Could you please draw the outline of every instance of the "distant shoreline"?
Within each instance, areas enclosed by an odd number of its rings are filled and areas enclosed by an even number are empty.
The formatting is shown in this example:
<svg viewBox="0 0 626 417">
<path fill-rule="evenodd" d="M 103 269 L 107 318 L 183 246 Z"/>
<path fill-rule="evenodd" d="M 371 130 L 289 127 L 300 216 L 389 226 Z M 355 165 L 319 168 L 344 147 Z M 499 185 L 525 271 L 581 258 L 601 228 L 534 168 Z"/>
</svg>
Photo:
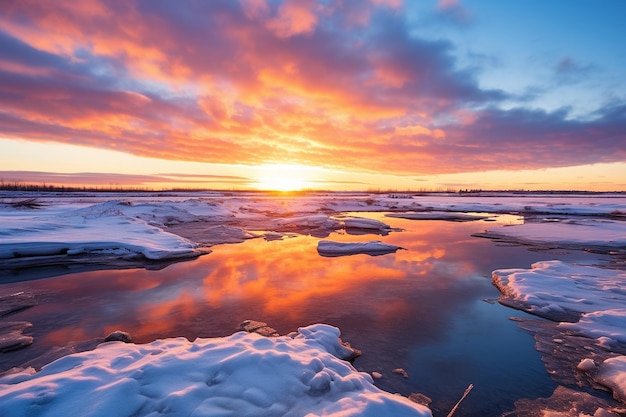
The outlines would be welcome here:
<svg viewBox="0 0 626 417">
<path fill-rule="evenodd" d="M 254 189 L 222 189 L 200 188 L 185 188 L 153 189 L 141 187 L 99 187 L 83 186 L 85 187 L 38 184 L 14 184 L 0 183 L 0 192 L 55 193 L 138 193 L 145 194 L 182 192 L 187 193 L 201 192 L 281 195 L 295 196 L 321 193 L 336 194 L 352 193 L 357 194 L 387 194 L 400 197 L 406 196 L 437 195 L 478 196 L 485 197 L 507 195 L 541 195 L 545 196 L 554 195 L 560 196 L 575 195 L 626 195 L 626 191 L 601 191 L 579 190 L 516 190 L 467 189 L 442 191 L 438 190 L 356 190 L 338 190 L 308 189 L 292 191 L 285 191 Z"/>
</svg>

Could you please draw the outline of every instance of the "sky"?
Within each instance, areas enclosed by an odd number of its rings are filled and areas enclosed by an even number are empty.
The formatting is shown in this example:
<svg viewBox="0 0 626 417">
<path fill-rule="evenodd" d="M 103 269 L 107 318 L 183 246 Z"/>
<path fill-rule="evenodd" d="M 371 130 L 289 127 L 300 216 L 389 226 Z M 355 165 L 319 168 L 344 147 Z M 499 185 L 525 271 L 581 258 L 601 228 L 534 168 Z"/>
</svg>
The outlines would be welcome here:
<svg viewBox="0 0 626 417">
<path fill-rule="evenodd" d="M 626 3 L 622 0 L 534 0 L 497 2 L 486 0 L 215 0 L 211 1 L 109 0 L 60 1 L 4 0 L 0 14 L 0 181 L 112 187 L 247 189 L 425 190 L 494 189 L 626 191 Z"/>
</svg>

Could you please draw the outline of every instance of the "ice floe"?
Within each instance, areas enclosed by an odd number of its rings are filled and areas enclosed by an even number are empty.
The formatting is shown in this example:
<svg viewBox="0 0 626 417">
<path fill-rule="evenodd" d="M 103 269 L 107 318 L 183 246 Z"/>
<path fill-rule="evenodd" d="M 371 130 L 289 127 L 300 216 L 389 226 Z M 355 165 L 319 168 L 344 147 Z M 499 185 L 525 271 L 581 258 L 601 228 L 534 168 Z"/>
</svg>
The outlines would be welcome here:
<svg viewBox="0 0 626 417">
<path fill-rule="evenodd" d="M 315 193 L 294 197 L 271 196 L 260 193 L 199 192 L 195 193 L 22 193 L 0 192 L 0 260 L 26 258 L 13 263 L 13 267 L 24 265 L 38 257 L 56 257 L 83 254 L 99 254 L 119 259 L 138 257 L 153 260 L 193 257 L 203 253 L 202 246 L 238 242 L 257 236 L 253 231 L 266 230 L 270 239 L 286 233 L 299 233 L 324 238 L 335 230 L 344 229 L 351 234 L 387 234 L 391 230 L 385 223 L 375 220 L 343 215 L 350 212 L 394 212 L 393 216 L 414 219 L 436 219 L 462 221 L 479 219 L 487 215 L 478 213 L 508 213 L 601 216 L 612 218 L 589 218 L 537 224 L 528 223 L 518 227 L 490 229 L 485 237 L 505 239 L 553 242 L 555 237 L 568 244 L 609 246 L 613 248 L 625 245 L 625 222 L 620 221 L 626 212 L 626 199 L 619 195 L 593 196 L 517 195 L 402 194 L 400 198 L 395 194 L 355 193 Z M 588 240 L 591 235 L 598 237 L 596 241 Z"/>
<path fill-rule="evenodd" d="M 317 250 L 320 255 L 329 257 L 353 255 L 358 254 L 367 254 L 373 256 L 383 255 L 396 252 L 397 250 L 404 249 L 399 246 L 384 243 L 380 241 L 356 242 L 338 242 L 326 240 L 320 240 L 318 243 Z"/>
<path fill-rule="evenodd" d="M 525 224 L 492 228 L 480 235 L 500 241 L 542 246 L 597 250 L 606 253 L 626 253 L 626 198 L 621 194 L 594 195 L 445 194 L 313 193 L 296 197 L 271 196 L 260 193 L 207 192 L 203 193 L 0 193 L 0 276 L 11 267 L 20 268 L 68 258 L 87 263 L 92 256 L 153 261 L 190 258 L 208 252 L 208 246 L 260 237 L 270 240 L 303 233 L 322 239 L 333 233 L 385 235 L 392 230 L 383 222 L 354 216 L 359 212 L 391 212 L 392 218 L 464 221 L 484 219 L 491 214 L 510 213 Z M 25 372 L 4 377 L 0 395 L 1 405 L 12 404 L 15 415 L 54 399 L 39 411 L 55 415 L 75 414 L 74 406 L 84 415 L 109 415 L 111 407 L 121 407 L 140 414 L 152 411 L 174 414 L 249 415 L 322 415 L 431 415 L 427 410 L 375 389 L 369 376 L 356 373 L 346 362 L 327 357 L 326 352 L 338 353 L 321 340 L 324 333 L 335 338 L 335 331 L 314 329 L 312 338 L 302 332 L 294 339 L 282 337 L 267 339 L 241 333 L 226 338 L 201 340 L 165 339 L 146 345 L 106 344 L 95 350 L 64 358 L 35 373 Z M 502 302 L 557 321 L 548 331 L 547 343 L 563 344 L 563 352 L 580 344 L 575 361 L 570 357 L 559 363 L 572 368 L 572 372 L 586 373 L 613 391 L 624 402 L 624 346 L 626 339 L 624 271 L 550 261 L 535 263 L 530 270 L 495 270 L 494 282 L 503 293 Z M 322 256 L 338 256 L 362 253 L 373 255 L 396 252 L 400 247 L 376 241 L 347 243 L 322 240 L 317 247 Z M 8 349 L 30 342 L 23 332 L 29 322 L 7 322 L 1 332 Z M 557 391 L 564 398 L 587 402 L 587 394 Z M 605 350 L 604 354 L 589 353 L 596 348 Z M 213 377 L 205 379 L 203 369 Z"/>
<path fill-rule="evenodd" d="M 557 219 L 495 228 L 478 235 L 507 242 L 531 244 L 546 244 L 575 249 L 593 249 L 600 250 L 604 249 L 607 251 L 626 248 L 626 222 L 617 220 L 575 218 L 577 219 Z"/>
<path fill-rule="evenodd" d="M 597 373 L 595 376 L 596 381 L 609 388 L 613 391 L 614 398 L 623 402 L 626 403 L 626 356 L 617 356 L 606 360 L 601 364 Z"/>
<path fill-rule="evenodd" d="M 19 322 L 0 322 L 0 353 L 23 348 L 32 344 L 34 339 L 32 336 L 22 334 L 33 325 L 29 322 L 21 321 Z"/>
<path fill-rule="evenodd" d="M 415 220 L 434 220 L 457 221 L 459 222 L 479 220 L 489 218 L 489 216 L 465 213 L 446 212 L 428 211 L 422 212 L 394 213 L 385 214 L 387 217 L 391 217 Z"/>
<path fill-rule="evenodd" d="M 372 230 L 384 233 L 388 233 L 391 229 L 391 227 L 383 222 L 373 219 L 364 218 L 356 217 L 347 217 L 340 220 L 342 225 L 344 229 L 364 229 L 370 231 Z"/>
<path fill-rule="evenodd" d="M 29 369 L 0 377 L 0 400 L 4 417 L 31 415 L 50 417 L 74 415 L 90 416 L 129 415 L 141 416 L 156 415 L 187 416 L 356 416 L 432 416 L 429 409 L 404 397 L 387 393 L 375 387 L 369 374 L 356 371 L 341 355 L 344 347 L 338 341 L 339 329 L 326 325 L 318 324 L 299 329 L 297 335 L 268 338 L 255 334 L 240 332 L 224 338 L 187 340 L 183 338 L 165 339 L 141 345 L 112 342 L 100 345 L 97 349 L 64 357 L 46 366 L 39 373 Z"/>
<path fill-rule="evenodd" d="M 626 271 L 563 263 L 559 261 L 546 261 L 533 264 L 530 269 L 506 269 L 494 271 L 492 275 L 493 282 L 503 294 L 503 303 L 558 322 L 553 330 L 562 332 L 562 337 L 557 334 L 547 338 L 542 337 L 539 349 L 547 355 L 546 361 L 561 360 L 564 354 L 570 357 L 571 365 L 580 371 L 587 372 L 592 380 L 611 389 L 615 398 L 626 403 L 626 356 L 614 356 L 620 352 L 626 353 Z M 543 325 L 527 325 L 527 328 L 540 333 Z M 601 361 L 597 371 L 594 359 Z M 588 341 L 595 341 L 595 346 L 589 346 Z"/>
<path fill-rule="evenodd" d="M 197 244 L 179 236 L 169 233 L 158 227 L 149 224 L 138 216 L 132 217 L 124 213 L 125 204 L 115 201 L 111 201 L 84 208 L 46 215 L 46 212 L 32 211 L 20 215 L 0 216 L 0 259 L 19 258 L 25 262 L 34 257 L 62 255 L 75 255 L 83 253 L 112 255 L 118 257 L 126 257 L 141 256 L 149 260 L 157 260 L 198 256 L 202 252 Z"/>
<path fill-rule="evenodd" d="M 515 303 L 528 312 L 549 318 L 560 320 L 564 315 L 572 317 L 572 321 L 578 321 L 578 317 L 582 314 L 615 309 L 626 305 L 626 292 L 624 288 L 626 281 L 626 271 L 621 271 L 588 266 L 574 265 L 558 261 L 545 261 L 535 263 L 529 269 L 504 269 L 493 271 L 492 276 L 493 282 L 503 294 L 504 300 Z M 624 333 L 626 331 L 626 314 L 619 319 L 623 324 Z"/>
</svg>

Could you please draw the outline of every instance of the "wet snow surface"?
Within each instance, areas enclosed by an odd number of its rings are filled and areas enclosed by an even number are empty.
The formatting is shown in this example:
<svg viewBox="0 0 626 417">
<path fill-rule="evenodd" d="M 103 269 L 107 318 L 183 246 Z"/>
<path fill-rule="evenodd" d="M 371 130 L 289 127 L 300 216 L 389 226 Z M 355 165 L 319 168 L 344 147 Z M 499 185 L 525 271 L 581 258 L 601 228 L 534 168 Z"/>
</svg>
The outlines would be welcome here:
<svg viewBox="0 0 626 417">
<path fill-rule="evenodd" d="M 51 277 L 76 271 L 129 268 L 161 269 L 174 262 L 209 254 L 213 245 L 241 243 L 251 239 L 280 240 L 304 235 L 318 238 L 318 254 L 333 257 L 358 254 L 390 256 L 402 247 L 386 241 L 390 233 L 403 234 L 384 221 L 366 217 L 366 212 L 378 212 L 419 224 L 426 221 L 484 222 L 484 230 L 474 235 L 491 239 L 498 245 L 523 245 L 536 252 L 583 251 L 608 255 L 611 260 L 582 265 L 555 260 L 537 262 L 524 268 L 506 269 L 506 259 L 499 260 L 504 268 L 493 271 L 493 282 L 502 294 L 501 303 L 544 318 L 522 320 L 521 326 L 533 333 L 548 369 L 563 368 L 562 375 L 553 377 L 561 385 L 549 399 L 521 398 L 513 415 L 532 415 L 539 408 L 563 415 L 617 415 L 624 412 L 626 397 L 626 197 L 622 195 L 433 195 L 342 193 L 272 196 L 259 193 L 59 194 L 0 193 L 0 277 L 4 283 Z M 100 341 L 85 342 L 87 351 L 60 358 L 40 369 L 14 370 L 0 378 L 0 399 L 3 415 L 109 415 L 113 406 L 124 415 L 365 415 L 430 415 L 430 409 L 378 389 L 369 375 L 358 371 L 340 357 L 339 330 L 328 325 L 314 325 L 302 328 L 297 335 L 269 338 L 240 332 L 227 337 L 203 339 L 166 338 L 143 344 L 106 343 L 91 351 Z M 29 322 L 6 320 L 35 305 L 31 294 L 13 293 L 0 296 L 0 349 L 7 351 L 25 349 L 33 342 Z M 500 214 L 514 215 L 511 224 L 491 223 Z M 609 390 L 617 401 L 602 396 L 597 389 Z M 340 241 L 325 239 L 332 235 L 341 237 Z M 34 198 L 37 204 L 19 204 Z"/>
</svg>

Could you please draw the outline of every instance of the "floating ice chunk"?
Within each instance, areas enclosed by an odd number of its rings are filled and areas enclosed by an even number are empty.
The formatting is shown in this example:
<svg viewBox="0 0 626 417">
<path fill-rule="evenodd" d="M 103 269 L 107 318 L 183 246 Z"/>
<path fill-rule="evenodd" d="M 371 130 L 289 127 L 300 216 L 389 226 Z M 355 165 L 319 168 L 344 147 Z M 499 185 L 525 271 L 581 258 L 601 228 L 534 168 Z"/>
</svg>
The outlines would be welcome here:
<svg viewBox="0 0 626 417">
<path fill-rule="evenodd" d="M 373 219 L 362 218 L 356 217 L 352 217 L 348 218 L 342 219 L 341 220 L 345 229 L 363 229 L 381 231 L 388 231 L 392 228 L 383 222 Z"/>
<path fill-rule="evenodd" d="M 384 243 L 380 241 L 374 241 L 350 243 L 322 240 L 318 242 L 317 250 L 320 255 L 329 257 L 338 256 L 342 256 L 358 254 L 367 254 L 373 256 L 382 255 L 395 252 L 398 250 L 403 248 L 399 246 Z"/>
<path fill-rule="evenodd" d="M 594 338 L 609 338 L 615 341 L 626 344 L 626 308 L 618 308 L 614 309 L 597 311 L 583 314 L 578 322 L 574 323 L 561 323 L 559 327 Z"/>
<path fill-rule="evenodd" d="M 80 414 L 86 416 L 131 415 L 143 416 L 160 414 L 167 410 L 167 415 L 274 416 L 300 416 L 307 415 L 376 417 L 381 416 L 431 416 L 430 410 L 403 397 L 385 392 L 377 388 L 368 374 L 356 371 L 349 363 L 334 356 L 342 348 L 337 338 L 338 329 L 325 325 L 313 325 L 300 329 L 295 339 L 287 336 L 271 338 L 240 332 L 226 338 L 188 340 L 181 338 L 160 340 L 144 345 L 127 344 L 119 342 L 105 343 L 95 350 L 66 356 L 46 366 L 39 372 L 33 373 L 32 369 L 0 378 L 0 400 L 4 417 L 31 415 L 54 417 Z"/>
<path fill-rule="evenodd" d="M 593 359 L 588 358 L 584 358 L 586 359 L 581 360 L 577 366 L 577 369 L 583 371 L 588 372 L 593 370 L 597 367 Z"/>
<path fill-rule="evenodd" d="M 534 263 L 529 269 L 504 269 L 493 271 L 492 280 L 504 296 L 503 301 L 511 301 L 526 311 L 555 320 L 562 320 L 569 315 L 569 321 L 577 321 L 580 314 L 615 309 L 626 304 L 626 293 L 623 289 L 623 283 L 626 279 L 626 272 L 622 271 L 586 266 L 569 264 L 559 261 L 546 261 Z M 615 313 L 612 319 L 616 319 Z"/>
<path fill-rule="evenodd" d="M 7 316 L 32 307 L 38 304 L 36 300 L 33 293 L 20 291 L 15 293 L 0 296 L 0 317 Z"/>
<path fill-rule="evenodd" d="M 427 212 L 392 213 L 385 214 L 387 217 L 402 218 L 412 220 L 440 220 L 462 222 L 479 220 L 488 218 L 489 216 L 475 214 L 461 213 L 450 212 L 434 211 L 429 211 Z"/>
<path fill-rule="evenodd" d="M 515 411 L 510 415 L 527 416 L 558 417 L 572 416 L 581 417 L 617 417 L 619 414 L 608 410 L 613 410 L 615 404 L 607 399 L 597 397 L 585 392 L 559 385 L 549 398 L 520 399 L 515 402 Z"/>
<path fill-rule="evenodd" d="M 222 225 L 218 225 L 203 230 L 202 233 L 205 236 L 200 240 L 204 243 L 216 244 L 229 243 L 240 243 L 248 239 L 259 237 L 240 228 L 236 227 Z"/>
<path fill-rule="evenodd" d="M 599 369 L 594 378 L 599 383 L 612 389 L 614 398 L 625 403 L 626 403 L 626 356 L 618 356 L 605 360 L 599 367 Z"/>
<path fill-rule="evenodd" d="M 481 236 L 515 242 L 532 243 L 555 244 L 566 247 L 578 248 L 595 247 L 604 247 L 613 248 L 626 246 L 626 222 L 606 219 L 571 219 L 558 222 L 526 223 L 492 229 L 477 235 Z"/>
<path fill-rule="evenodd" d="M 33 325 L 29 322 L 20 321 L 22 322 L 8 322 L 0 323 L 0 353 L 2 353 L 23 348 L 32 344 L 34 340 L 32 336 L 25 335 L 22 333 Z"/>
<path fill-rule="evenodd" d="M 289 227 L 297 229 L 300 228 L 321 228 L 336 229 L 340 227 L 340 222 L 325 215 L 314 214 L 316 215 L 304 215 L 280 218 L 275 220 L 275 225 L 282 228 Z"/>
</svg>

